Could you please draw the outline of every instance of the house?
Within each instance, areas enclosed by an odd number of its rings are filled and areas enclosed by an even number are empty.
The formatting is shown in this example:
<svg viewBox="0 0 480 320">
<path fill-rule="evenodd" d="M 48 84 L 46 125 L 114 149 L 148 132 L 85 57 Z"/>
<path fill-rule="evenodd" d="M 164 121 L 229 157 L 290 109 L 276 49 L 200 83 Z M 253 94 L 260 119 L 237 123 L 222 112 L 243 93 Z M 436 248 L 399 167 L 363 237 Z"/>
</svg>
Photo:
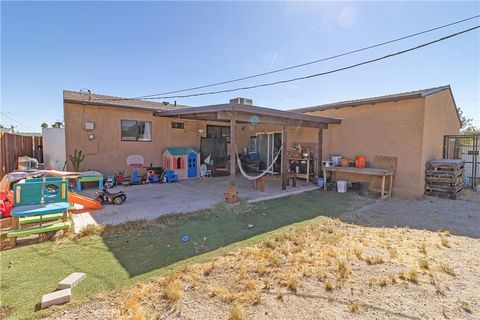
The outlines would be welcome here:
<svg viewBox="0 0 480 320">
<path fill-rule="evenodd" d="M 308 143 L 318 160 L 319 141 L 320 133 L 331 124 L 342 123 L 339 119 L 306 115 L 299 113 L 253 106 L 248 99 L 234 99 L 226 104 L 198 107 L 188 107 L 175 104 L 162 103 L 70 91 L 64 91 L 64 111 L 66 151 L 67 155 L 72 154 L 75 149 L 83 151 L 86 156 L 80 167 L 81 171 L 92 170 L 99 171 L 106 175 L 112 175 L 115 171 L 124 170 L 128 176 L 132 173 L 126 162 L 127 157 L 133 153 L 143 156 L 145 164 L 155 167 L 163 166 L 163 152 L 170 148 L 184 148 L 191 147 L 201 151 L 204 157 L 212 155 L 214 170 L 219 167 L 234 180 L 236 169 L 236 150 L 240 152 L 250 146 L 252 138 L 259 140 L 259 157 L 265 168 L 270 167 L 272 173 L 285 177 L 287 166 L 287 152 L 281 154 L 281 149 L 289 151 L 296 143 Z M 72 170 L 71 163 L 67 163 L 67 169 Z M 282 188 L 286 183 L 282 178 Z"/>
<path fill-rule="evenodd" d="M 333 125 L 324 131 L 323 157 L 328 159 L 333 153 L 352 159 L 359 155 L 367 156 L 367 160 L 371 163 L 376 155 L 383 155 L 397 157 L 398 161 L 397 169 L 393 183 L 393 194 L 411 197 L 418 197 L 424 195 L 425 183 L 425 165 L 427 161 L 443 157 L 444 135 L 458 134 L 461 126 L 460 119 L 450 85 L 371 98 L 340 102 L 292 110 L 312 115 L 342 118 L 342 125 Z M 354 177 L 344 173 L 342 178 L 358 180 L 362 177 Z"/>
<path fill-rule="evenodd" d="M 167 147 L 163 153 L 163 168 L 166 170 L 174 170 L 174 174 L 178 176 L 179 179 L 185 179 L 199 177 L 200 175 L 200 151 L 193 147 Z"/>
<path fill-rule="evenodd" d="M 450 86 L 434 88 L 371 98 L 348 101 L 285 111 L 254 106 L 249 99 L 236 98 L 225 104 L 196 107 L 189 107 L 166 103 L 129 99 L 86 93 L 64 91 L 64 110 L 67 155 L 73 153 L 74 149 L 84 150 L 86 156 L 80 170 L 96 170 L 109 175 L 118 170 L 129 170 L 124 160 L 131 154 L 139 154 L 143 156 L 147 165 L 164 166 L 163 152 L 169 148 L 184 148 L 191 147 L 201 151 L 206 158 L 214 149 L 225 155 L 215 160 L 225 167 L 234 183 L 236 167 L 234 161 L 236 153 L 250 148 L 252 144 L 256 146 L 259 157 L 264 163 L 263 170 L 267 167 L 283 177 L 282 184 L 284 188 L 289 150 L 299 143 L 312 154 L 315 174 L 321 174 L 321 160 L 336 154 L 352 159 L 363 154 L 371 164 L 376 155 L 396 157 L 399 163 L 392 187 L 394 195 L 417 197 L 423 195 L 425 163 L 429 160 L 442 157 L 444 135 L 458 133 L 461 125 Z M 346 176 L 347 180 L 362 180 L 361 176 Z"/>
</svg>

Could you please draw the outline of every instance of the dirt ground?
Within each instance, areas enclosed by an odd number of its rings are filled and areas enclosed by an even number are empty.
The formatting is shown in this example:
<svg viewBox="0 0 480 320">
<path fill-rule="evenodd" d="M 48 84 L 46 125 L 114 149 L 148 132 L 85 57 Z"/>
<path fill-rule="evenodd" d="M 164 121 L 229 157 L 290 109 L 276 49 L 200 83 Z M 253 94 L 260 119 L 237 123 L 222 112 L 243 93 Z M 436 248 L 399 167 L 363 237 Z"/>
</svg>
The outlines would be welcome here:
<svg viewBox="0 0 480 320">
<path fill-rule="evenodd" d="M 416 200 L 393 198 L 386 201 L 378 201 L 368 205 L 356 211 L 347 213 L 340 217 L 342 221 L 366 226 L 379 227 L 403 227 L 408 226 L 415 229 L 435 231 L 442 230 L 447 230 L 452 234 L 476 238 L 480 238 L 480 193 L 467 189 L 461 193 L 460 200 L 451 200 L 432 197 L 426 197 Z"/>
<path fill-rule="evenodd" d="M 475 197 L 466 201 L 454 201 L 427 198 L 415 201 L 396 199 L 371 204 L 354 213 L 341 217 L 344 221 L 350 219 L 358 224 L 349 224 L 323 217 L 309 226 L 293 227 L 287 231 L 275 234 L 260 244 L 240 249 L 206 263 L 193 265 L 177 271 L 166 277 L 153 279 L 132 289 L 98 299 L 75 310 L 63 311 L 60 306 L 54 319 L 270 319 L 480 319 L 480 268 L 479 203 Z M 429 231 L 421 229 L 447 229 L 450 225 L 453 231 Z M 393 227 L 377 227 L 382 224 Z M 394 227 L 408 225 L 412 227 Z"/>
</svg>

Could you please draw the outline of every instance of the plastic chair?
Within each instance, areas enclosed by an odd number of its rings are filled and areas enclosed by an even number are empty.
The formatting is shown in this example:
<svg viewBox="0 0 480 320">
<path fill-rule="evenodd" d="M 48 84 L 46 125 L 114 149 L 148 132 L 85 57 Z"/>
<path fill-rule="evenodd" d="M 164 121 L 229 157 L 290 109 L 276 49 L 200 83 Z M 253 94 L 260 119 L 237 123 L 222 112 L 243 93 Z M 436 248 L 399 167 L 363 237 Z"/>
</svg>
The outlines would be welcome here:
<svg viewBox="0 0 480 320">
<path fill-rule="evenodd" d="M 168 183 L 180 181 L 178 179 L 178 175 L 175 175 L 173 170 L 165 170 L 165 175 L 167 184 Z"/>
<path fill-rule="evenodd" d="M 212 177 L 212 173 L 211 170 L 208 169 L 206 164 L 202 164 L 200 167 L 200 175 L 202 178 L 209 177 L 211 178 Z"/>
</svg>

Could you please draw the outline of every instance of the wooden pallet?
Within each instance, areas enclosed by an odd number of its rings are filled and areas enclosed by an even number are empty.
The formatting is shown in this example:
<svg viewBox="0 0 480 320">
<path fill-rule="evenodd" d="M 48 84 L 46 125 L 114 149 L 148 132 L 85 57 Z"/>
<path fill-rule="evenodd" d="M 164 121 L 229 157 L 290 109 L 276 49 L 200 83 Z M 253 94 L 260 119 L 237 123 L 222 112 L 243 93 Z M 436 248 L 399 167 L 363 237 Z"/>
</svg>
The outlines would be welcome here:
<svg viewBox="0 0 480 320">
<path fill-rule="evenodd" d="M 441 160 L 433 160 L 426 163 L 425 180 L 425 194 L 428 195 L 451 199 L 456 199 L 458 194 L 464 189 L 464 167 L 465 163 L 463 160 L 453 159 L 443 159 Z"/>
</svg>

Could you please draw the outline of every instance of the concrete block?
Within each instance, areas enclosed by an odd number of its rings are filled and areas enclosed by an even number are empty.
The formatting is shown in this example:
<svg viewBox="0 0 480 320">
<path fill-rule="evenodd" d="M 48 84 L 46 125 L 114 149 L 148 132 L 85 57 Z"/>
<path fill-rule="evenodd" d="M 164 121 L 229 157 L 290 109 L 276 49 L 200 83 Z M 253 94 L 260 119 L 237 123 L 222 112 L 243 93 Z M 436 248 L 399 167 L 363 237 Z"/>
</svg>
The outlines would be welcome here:
<svg viewBox="0 0 480 320">
<path fill-rule="evenodd" d="M 57 288 L 60 289 L 72 288 L 76 286 L 78 283 L 86 278 L 86 274 L 84 273 L 74 272 L 64 279 L 58 283 L 58 284 Z"/>
<path fill-rule="evenodd" d="M 71 289 L 69 288 L 57 291 L 44 295 L 41 300 L 41 309 L 44 309 L 49 307 L 53 305 L 56 305 L 66 303 L 70 301 L 71 297 Z"/>
</svg>

